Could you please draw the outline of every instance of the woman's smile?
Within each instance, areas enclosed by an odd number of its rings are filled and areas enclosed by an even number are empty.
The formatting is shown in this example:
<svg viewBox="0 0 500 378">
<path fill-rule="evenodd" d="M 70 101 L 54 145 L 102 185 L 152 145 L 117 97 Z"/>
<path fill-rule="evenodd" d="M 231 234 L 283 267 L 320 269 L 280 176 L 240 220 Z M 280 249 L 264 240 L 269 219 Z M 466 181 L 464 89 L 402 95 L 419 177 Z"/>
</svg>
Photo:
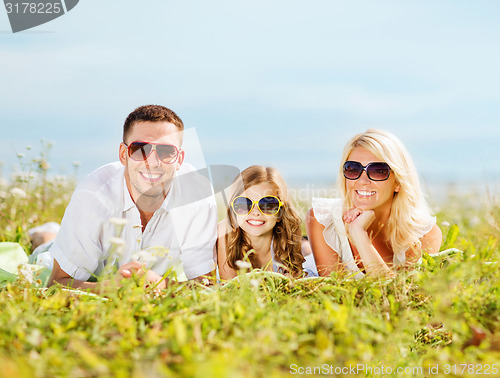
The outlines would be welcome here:
<svg viewBox="0 0 500 378">
<path fill-rule="evenodd" d="M 359 178 L 352 180 L 346 179 L 346 188 L 349 195 L 354 206 L 366 210 L 375 210 L 390 209 L 394 194 L 398 190 L 394 175 L 392 171 L 386 180 L 378 181 L 374 181 L 369 178 L 366 172 L 363 172 Z M 364 166 L 374 162 L 380 162 L 380 159 L 368 150 L 362 147 L 357 147 L 353 149 L 348 158 L 349 161 L 354 161 L 359 162 Z"/>
<path fill-rule="evenodd" d="M 356 190 L 356 192 L 360 197 L 364 197 L 367 198 L 371 197 L 377 193 L 374 191 L 360 190 Z"/>
</svg>

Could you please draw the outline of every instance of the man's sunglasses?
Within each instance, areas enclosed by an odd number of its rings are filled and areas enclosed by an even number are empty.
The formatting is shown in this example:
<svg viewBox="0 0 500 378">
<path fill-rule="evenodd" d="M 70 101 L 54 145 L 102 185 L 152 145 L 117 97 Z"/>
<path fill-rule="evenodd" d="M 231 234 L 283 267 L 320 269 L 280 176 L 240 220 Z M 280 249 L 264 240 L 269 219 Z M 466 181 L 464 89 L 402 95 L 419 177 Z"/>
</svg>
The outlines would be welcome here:
<svg viewBox="0 0 500 378">
<path fill-rule="evenodd" d="M 370 163 L 364 166 L 359 162 L 353 161 L 345 161 L 343 168 L 343 173 L 345 178 L 350 180 L 354 180 L 359 179 L 363 171 L 366 171 L 368 178 L 373 181 L 383 181 L 388 179 L 391 171 L 391 169 L 387 163 L 383 162 L 376 162 Z"/>
<path fill-rule="evenodd" d="M 142 161 L 147 159 L 151 154 L 154 149 L 160 161 L 167 164 L 173 164 L 177 159 L 179 152 L 178 148 L 174 145 L 166 144 L 154 143 L 138 141 L 134 141 L 128 145 L 124 143 L 128 150 L 128 156 L 133 160 L 138 161 Z"/>
<path fill-rule="evenodd" d="M 250 213 L 253 209 L 256 204 L 260 212 L 265 215 L 274 215 L 278 213 L 283 204 L 277 197 L 273 196 L 265 196 L 257 201 L 252 201 L 249 197 L 239 196 L 232 201 L 231 206 L 235 214 L 240 215 L 246 215 Z"/>
</svg>

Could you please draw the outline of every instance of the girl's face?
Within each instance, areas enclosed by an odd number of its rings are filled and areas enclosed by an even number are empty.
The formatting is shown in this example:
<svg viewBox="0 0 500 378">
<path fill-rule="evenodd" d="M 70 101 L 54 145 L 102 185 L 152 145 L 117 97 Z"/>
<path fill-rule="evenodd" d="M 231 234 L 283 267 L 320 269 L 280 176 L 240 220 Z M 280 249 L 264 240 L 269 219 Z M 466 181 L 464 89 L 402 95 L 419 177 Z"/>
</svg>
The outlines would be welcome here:
<svg viewBox="0 0 500 378">
<path fill-rule="evenodd" d="M 256 203 L 248 215 L 241 215 L 235 214 L 238 226 L 249 236 L 259 237 L 261 236 L 272 235 L 272 231 L 278 220 L 279 211 L 276 215 L 266 215 L 261 212 Z M 274 196 L 278 197 L 278 192 L 274 185 L 267 183 L 255 185 L 247 189 L 238 196 L 243 197 L 247 197 L 252 201 L 259 201 L 262 197 L 269 196 Z"/>
<path fill-rule="evenodd" d="M 354 206 L 362 210 L 367 210 L 386 211 L 390 210 L 393 198 L 395 192 L 399 191 L 399 186 L 396 182 L 394 172 L 391 171 L 387 180 L 381 181 L 373 181 L 368 178 L 366 171 L 363 171 L 361 175 L 358 179 L 354 180 L 345 179 L 347 194 Z M 351 152 L 347 160 L 358 162 L 365 166 L 373 162 L 380 162 L 382 161 L 368 150 L 362 147 L 356 147 Z"/>
</svg>

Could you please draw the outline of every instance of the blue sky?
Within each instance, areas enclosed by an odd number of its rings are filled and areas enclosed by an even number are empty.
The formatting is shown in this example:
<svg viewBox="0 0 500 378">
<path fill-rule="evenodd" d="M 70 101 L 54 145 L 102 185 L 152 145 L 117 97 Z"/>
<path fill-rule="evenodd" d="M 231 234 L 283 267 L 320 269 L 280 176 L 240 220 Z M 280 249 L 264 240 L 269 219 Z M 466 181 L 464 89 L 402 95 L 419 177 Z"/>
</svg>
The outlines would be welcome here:
<svg viewBox="0 0 500 378">
<path fill-rule="evenodd" d="M 80 173 L 84 174 L 116 158 L 124 118 L 137 106 L 155 102 L 170 107 L 179 114 L 198 141 L 206 164 L 233 164 L 242 169 L 253 164 L 274 165 L 292 185 L 334 181 L 343 145 L 354 134 L 372 127 L 387 129 L 397 135 L 407 145 L 425 182 L 494 182 L 500 178 L 500 160 L 496 152 L 500 139 L 500 24 L 500 3 L 495 1 L 296 1 L 292 0 L 242 1 L 164 1 L 82 0 L 71 12 L 51 22 L 25 32 L 11 34 L 6 12 L 0 9 L 0 121 L 3 139 L 9 143 L 0 152 L 4 174 L 17 164 L 16 152 L 24 152 L 25 145 L 32 145 L 36 153 L 41 138 L 55 142 L 50 154 L 53 173 L 72 173 L 72 161 L 81 161 Z"/>
</svg>

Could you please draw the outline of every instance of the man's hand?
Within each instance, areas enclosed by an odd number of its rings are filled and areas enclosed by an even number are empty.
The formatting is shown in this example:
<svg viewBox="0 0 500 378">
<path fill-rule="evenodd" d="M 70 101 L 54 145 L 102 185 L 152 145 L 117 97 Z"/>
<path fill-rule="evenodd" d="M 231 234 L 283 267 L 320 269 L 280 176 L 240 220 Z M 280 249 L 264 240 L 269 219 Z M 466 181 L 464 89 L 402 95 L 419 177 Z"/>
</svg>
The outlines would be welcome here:
<svg viewBox="0 0 500 378">
<path fill-rule="evenodd" d="M 132 275 L 142 276 L 144 274 L 145 268 L 145 264 L 136 261 L 132 261 L 121 266 L 120 267 L 115 275 L 117 280 L 120 281 L 124 278 L 128 278 L 132 277 Z"/>
<path fill-rule="evenodd" d="M 166 287 L 166 283 L 162 276 L 151 270 L 145 268 L 145 264 L 137 261 L 132 261 L 121 266 L 115 276 L 116 281 L 120 282 L 124 278 L 130 279 L 133 276 L 140 277 L 144 277 L 144 284 L 145 288 L 149 287 L 153 287 L 158 290 L 165 289 Z"/>
</svg>

